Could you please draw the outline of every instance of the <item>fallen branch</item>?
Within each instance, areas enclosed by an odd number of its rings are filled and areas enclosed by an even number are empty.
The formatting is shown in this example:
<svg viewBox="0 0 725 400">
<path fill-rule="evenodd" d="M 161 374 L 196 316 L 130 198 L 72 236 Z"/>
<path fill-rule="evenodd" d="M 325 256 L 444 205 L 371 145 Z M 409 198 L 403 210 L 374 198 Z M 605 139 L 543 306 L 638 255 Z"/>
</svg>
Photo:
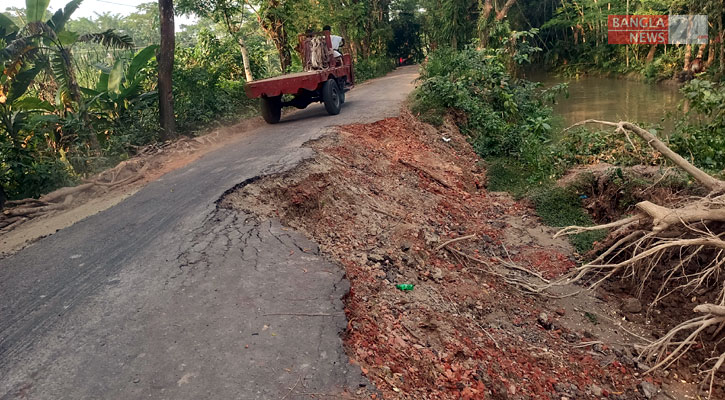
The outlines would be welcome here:
<svg viewBox="0 0 725 400">
<path fill-rule="evenodd" d="M 575 124 L 564 130 L 567 131 L 575 127 L 592 123 L 615 127 L 617 132 L 624 132 L 628 130 L 635 133 L 649 145 L 675 164 L 693 177 L 713 192 L 719 192 L 725 189 L 725 182 L 715 178 L 693 165 L 671 149 L 654 135 L 648 131 L 630 122 L 625 121 L 621 121 L 617 123 L 613 122 L 590 119 Z"/>
<path fill-rule="evenodd" d="M 635 216 L 627 218 L 607 224 L 594 226 L 569 226 L 562 229 L 555 234 L 554 237 L 555 238 L 566 235 L 572 235 L 590 231 L 602 230 L 609 229 L 626 225 L 630 223 L 636 222 L 641 218 L 638 216 Z"/>
</svg>

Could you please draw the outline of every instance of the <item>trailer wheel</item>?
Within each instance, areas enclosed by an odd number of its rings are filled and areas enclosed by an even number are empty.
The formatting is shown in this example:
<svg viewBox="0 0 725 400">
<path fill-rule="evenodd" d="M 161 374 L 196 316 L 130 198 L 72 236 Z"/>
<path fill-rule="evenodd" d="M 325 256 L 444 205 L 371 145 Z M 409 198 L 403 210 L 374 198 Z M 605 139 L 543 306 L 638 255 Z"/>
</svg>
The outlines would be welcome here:
<svg viewBox="0 0 725 400">
<path fill-rule="evenodd" d="M 281 118 L 281 111 L 282 107 L 281 100 L 281 96 L 267 97 L 266 96 L 261 98 L 261 113 L 263 118 L 267 123 L 271 124 L 275 124 L 279 122 Z"/>
<path fill-rule="evenodd" d="M 340 89 L 334 79 L 329 79 L 323 84 L 322 91 L 322 96 L 323 102 L 327 111 L 331 115 L 336 115 L 340 113 L 341 105 Z"/>
</svg>

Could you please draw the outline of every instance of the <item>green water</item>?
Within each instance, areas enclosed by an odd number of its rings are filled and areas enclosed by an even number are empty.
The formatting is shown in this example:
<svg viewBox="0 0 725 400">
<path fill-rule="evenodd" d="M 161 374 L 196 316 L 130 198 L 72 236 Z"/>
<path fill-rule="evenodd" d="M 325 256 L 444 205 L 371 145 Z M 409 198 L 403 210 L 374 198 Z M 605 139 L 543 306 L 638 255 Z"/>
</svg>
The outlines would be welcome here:
<svg viewBox="0 0 725 400">
<path fill-rule="evenodd" d="M 564 78 L 546 74 L 529 73 L 527 79 L 542 82 L 547 87 L 564 82 L 569 82 L 569 98 L 560 97 L 554 107 L 555 112 L 562 120 L 562 124 L 568 126 L 587 119 L 595 119 L 613 121 L 625 120 L 636 123 L 659 124 L 664 128 L 664 133 L 667 134 L 672 125 L 671 119 L 662 121 L 668 114 L 679 115 L 678 106 L 683 97 L 676 87 L 619 79 L 598 77 Z"/>
</svg>

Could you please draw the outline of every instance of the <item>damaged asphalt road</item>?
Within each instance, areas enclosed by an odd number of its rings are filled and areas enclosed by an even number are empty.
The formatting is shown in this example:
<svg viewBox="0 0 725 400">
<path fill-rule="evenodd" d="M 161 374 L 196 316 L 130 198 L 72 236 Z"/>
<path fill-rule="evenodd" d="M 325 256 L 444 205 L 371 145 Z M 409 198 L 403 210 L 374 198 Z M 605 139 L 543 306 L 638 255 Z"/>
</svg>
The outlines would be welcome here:
<svg viewBox="0 0 725 400">
<path fill-rule="evenodd" d="M 365 382 L 358 368 L 349 364 L 338 335 L 347 326 L 341 299 L 348 289 L 342 269 L 320 257 L 315 244 L 274 221 L 263 221 L 241 212 L 217 208 L 216 201 L 228 190 L 246 180 L 291 169 L 312 153 L 301 145 L 324 134 L 329 126 L 372 121 L 396 115 L 417 76 L 416 67 L 407 67 L 351 91 L 340 115 L 329 117 L 320 104 L 296 113 L 277 125 L 262 127 L 236 142 L 154 182 L 121 203 L 42 240 L 0 261 L 0 399 L 165 398 L 171 399 L 228 398 L 248 399 L 299 398 L 310 392 L 330 394 L 356 390 Z"/>
</svg>

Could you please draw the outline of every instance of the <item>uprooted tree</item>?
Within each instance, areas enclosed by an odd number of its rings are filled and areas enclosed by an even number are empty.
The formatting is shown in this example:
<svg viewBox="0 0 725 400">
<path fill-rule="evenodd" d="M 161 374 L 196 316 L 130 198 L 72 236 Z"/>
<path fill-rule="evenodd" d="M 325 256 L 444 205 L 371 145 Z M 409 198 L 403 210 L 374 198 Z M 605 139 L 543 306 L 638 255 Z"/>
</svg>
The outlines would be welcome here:
<svg viewBox="0 0 725 400">
<path fill-rule="evenodd" d="M 654 364 L 650 370 L 669 367 L 701 340 L 713 342 L 712 357 L 706 360 L 701 369 L 709 376 L 709 391 L 711 396 L 716 374 L 725 362 L 725 350 L 721 347 L 723 340 L 715 341 L 725 328 L 725 183 L 701 170 L 676 153 L 650 132 L 632 123 L 586 120 L 574 126 L 592 123 L 615 127 L 617 132 L 624 135 L 635 134 L 706 188 L 709 194 L 703 197 L 693 198 L 672 207 L 661 206 L 648 201 L 639 202 L 633 215 L 608 224 L 590 227 L 571 226 L 558 231 L 557 236 L 570 235 L 592 230 L 611 229 L 595 259 L 579 267 L 564 279 L 568 282 L 587 281 L 592 288 L 615 276 L 631 278 L 639 284 L 638 295 L 641 296 L 645 288 L 658 285 L 653 305 L 677 289 L 690 293 L 704 289 L 714 290 L 717 294 L 713 304 L 699 304 L 692 310 L 700 315 L 682 323 L 657 340 L 646 345 L 640 350 L 640 359 Z"/>
</svg>

